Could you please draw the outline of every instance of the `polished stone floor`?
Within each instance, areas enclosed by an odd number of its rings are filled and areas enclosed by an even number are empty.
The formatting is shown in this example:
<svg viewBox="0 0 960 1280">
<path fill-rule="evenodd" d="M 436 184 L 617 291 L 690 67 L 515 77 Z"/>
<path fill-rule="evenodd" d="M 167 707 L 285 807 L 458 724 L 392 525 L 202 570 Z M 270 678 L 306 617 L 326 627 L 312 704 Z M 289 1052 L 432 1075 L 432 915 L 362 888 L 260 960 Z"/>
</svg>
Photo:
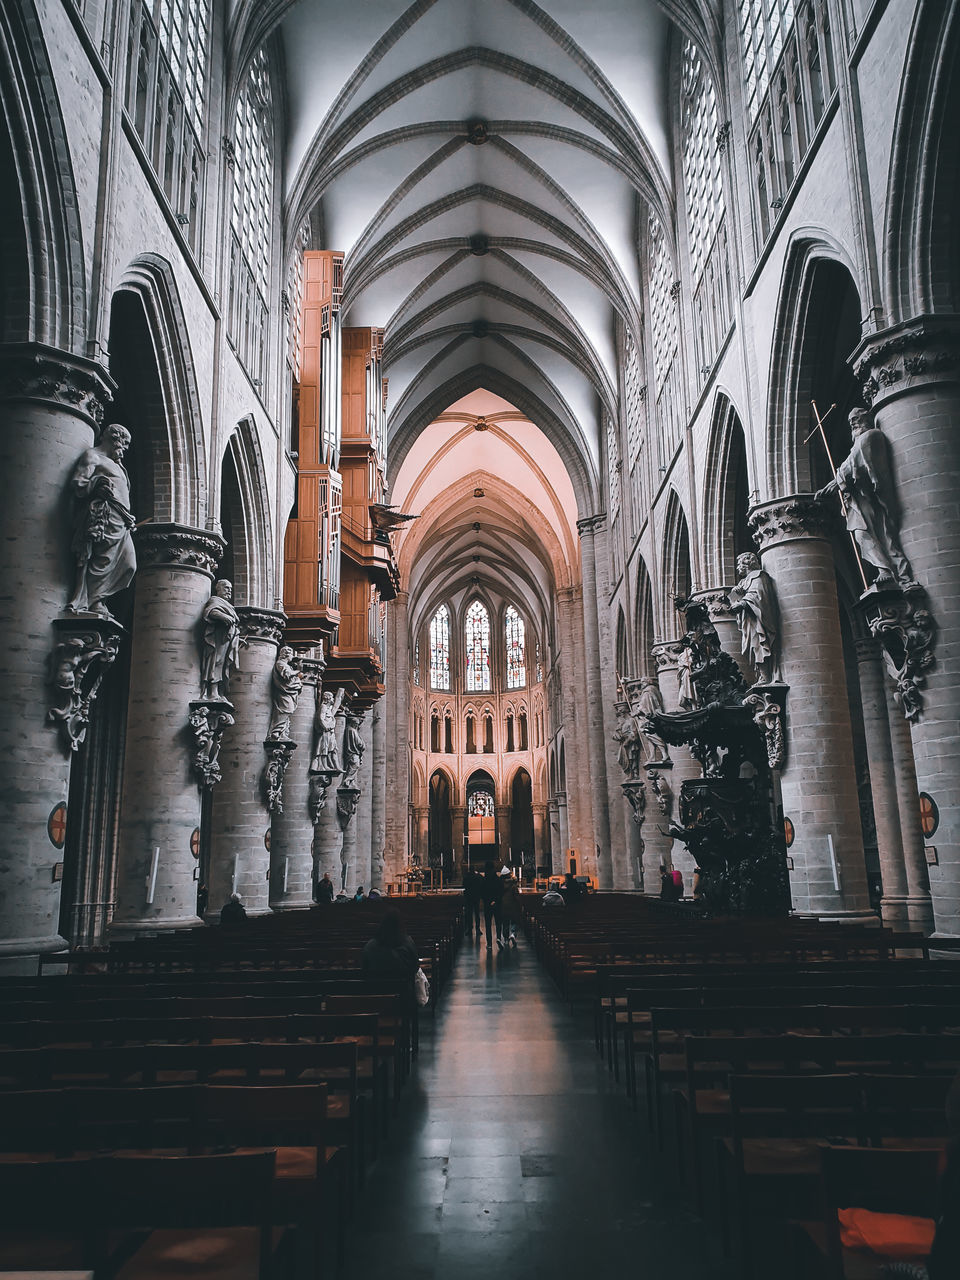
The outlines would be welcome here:
<svg viewBox="0 0 960 1280">
<path fill-rule="evenodd" d="M 402 1098 L 401 1114 L 370 1177 L 351 1227 L 345 1280 L 514 1280 L 566 1280 L 629 1276 L 642 1280 L 733 1280 L 737 1272 L 722 1262 L 700 1223 L 660 1171 L 640 1123 L 596 1056 L 588 1017 L 571 1016 L 522 938 L 517 948 L 491 954 L 483 943 L 465 942 L 434 1021 L 424 1017 L 419 1060 Z"/>
</svg>

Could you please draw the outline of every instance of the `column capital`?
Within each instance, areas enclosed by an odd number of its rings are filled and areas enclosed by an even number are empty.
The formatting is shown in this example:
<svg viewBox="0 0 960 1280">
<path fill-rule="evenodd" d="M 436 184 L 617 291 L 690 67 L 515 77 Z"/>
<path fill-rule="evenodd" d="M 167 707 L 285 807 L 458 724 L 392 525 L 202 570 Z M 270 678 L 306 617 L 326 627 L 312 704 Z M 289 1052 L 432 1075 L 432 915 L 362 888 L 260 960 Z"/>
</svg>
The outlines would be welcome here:
<svg viewBox="0 0 960 1280">
<path fill-rule="evenodd" d="M 922 315 L 870 335 L 861 342 L 849 360 L 861 385 L 866 403 L 874 408 L 887 399 L 919 386 L 937 382 L 956 382 L 960 377 L 960 315 Z"/>
<path fill-rule="evenodd" d="M 254 606 L 237 606 L 236 611 L 239 618 L 242 638 L 246 641 L 259 640 L 279 645 L 287 619 L 282 612 L 264 609 Z"/>
<path fill-rule="evenodd" d="M 680 641 L 670 641 L 654 644 L 651 648 L 651 654 L 656 661 L 658 672 L 676 668 L 683 646 Z"/>
<path fill-rule="evenodd" d="M 706 606 L 709 618 L 712 622 L 723 621 L 734 621 L 736 617 L 731 607 L 727 593 L 730 588 L 721 586 L 716 588 L 706 589 L 692 593 L 692 599 L 702 603 Z"/>
<path fill-rule="evenodd" d="M 154 568 L 183 569 L 205 574 L 212 580 L 225 548 L 224 539 L 209 531 L 170 523 L 166 524 L 156 523 L 142 526 L 135 535 L 139 573 Z"/>
<path fill-rule="evenodd" d="M 112 401 L 116 385 L 102 365 L 97 362 L 40 344 L 32 343 L 4 344 L 0 357 L 0 401 L 26 400 L 46 403 L 76 415 L 97 429 L 104 420 L 107 405 Z"/>
<path fill-rule="evenodd" d="M 835 519 L 832 513 L 825 511 L 813 494 L 804 493 L 785 496 L 755 506 L 748 512 L 748 522 L 751 533 L 761 552 L 790 541 L 829 538 Z"/>
<path fill-rule="evenodd" d="M 322 647 L 318 649 L 297 653 L 297 661 L 303 679 L 305 683 L 320 685 L 326 666 L 326 661 L 322 652 Z"/>
<path fill-rule="evenodd" d="M 595 534 L 598 529 L 602 528 L 606 520 L 606 513 L 600 512 L 585 517 L 577 520 L 576 525 L 579 534 L 582 539 L 587 534 L 591 535 Z"/>
</svg>

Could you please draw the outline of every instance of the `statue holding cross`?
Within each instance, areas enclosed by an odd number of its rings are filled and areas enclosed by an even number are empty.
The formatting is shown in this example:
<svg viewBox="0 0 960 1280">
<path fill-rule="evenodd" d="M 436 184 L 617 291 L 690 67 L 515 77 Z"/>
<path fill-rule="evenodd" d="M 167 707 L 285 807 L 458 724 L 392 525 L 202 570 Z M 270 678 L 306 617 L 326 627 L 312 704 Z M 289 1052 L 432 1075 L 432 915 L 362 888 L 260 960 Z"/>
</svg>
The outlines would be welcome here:
<svg viewBox="0 0 960 1280">
<path fill-rule="evenodd" d="M 855 407 L 848 416 L 853 438 L 850 454 L 835 470 L 835 478 L 816 494 L 820 500 L 836 491 L 839 495 L 846 525 L 854 543 L 865 588 L 868 584 L 863 569 L 864 561 L 878 571 L 874 586 L 881 588 L 897 586 L 906 591 L 918 587 L 900 542 L 898 508 L 887 437 L 873 423 L 868 410 Z M 830 465 L 834 466 L 820 416 L 817 413 L 817 427 L 824 441 Z"/>
</svg>

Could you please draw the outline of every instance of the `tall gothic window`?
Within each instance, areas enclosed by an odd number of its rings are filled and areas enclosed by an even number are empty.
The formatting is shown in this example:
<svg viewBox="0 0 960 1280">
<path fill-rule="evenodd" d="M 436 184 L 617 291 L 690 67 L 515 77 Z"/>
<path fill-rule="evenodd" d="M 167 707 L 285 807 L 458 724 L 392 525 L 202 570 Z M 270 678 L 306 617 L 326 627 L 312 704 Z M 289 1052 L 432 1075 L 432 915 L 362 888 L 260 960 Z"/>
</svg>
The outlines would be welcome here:
<svg viewBox="0 0 960 1280">
<path fill-rule="evenodd" d="M 211 5 L 205 0 L 131 0 L 127 53 L 125 107 L 188 242 L 195 249 L 199 243 L 205 155 L 203 137 L 209 57 Z"/>
<path fill-rule="evenodd" d="M 714 86 L 695 46 L 688 40 L 684 46 L 682 60 L 681 146 L 683 178 L 693 290 L 695 367 L 700 385 L 709 373 L 729 326 L 731 313 L 729 272 L 721 166 L 722 135 Z"/>
<path fill-rule="evenodd" d="M 268 282 L 270 273 L 274 175 L 272 121 L 272 95 L 268 59 L 262 48 L 255 56 L 239 99 L 233 129 L 230 291 L 229 308 L 230 332 L 238 353 L 256 386 L 265 380 Z"/>
<path fill-rule="evenodd" d="M 676 291 L 674 287 L 672 263 L 662 222 L 656 215 L 651 213 L 648 224 L 648 239 L 647 254 L 650 330 L 653 350 L 654 380 L 659 430 L 659 464 L 662 470 L 666 469 L 680 440 L 682 425 L 681 387 L 679 377 L 678 345 L 679 333 Z"/>
<path fill-rule="evenodd" d="M 487 691 L 491 690 L 490 645 L 490 625 L 488 611 L 479 600 L 474 600 L 467 610 L 465 628 L 465 679 L 464 686 L 467 692 Z"/>
<path fill-rule="evenodd" d="M 430 623 L 430 676 L 431 688 L 435 690 L 450 690 L 450 617 L 448 607 L 441 603 Z"/>
<path fill-rule="evenodd" d="M 543 679 L 542 654 L 540 640 L 538 639 L 536 643 L 535 659 L 536 665 L 536 679 L 539 684 Z"/>
<path fill-rule="evenodd" d="M 506 671 L 506 688 L 511 689 L 526 687 L 525 642 L 525 626 L 522 618 L 516 608 L 511 605 L 506 609 L 505 618 Z"/>
<path fill-rule="evenodd" d="M 419 686 L 421 683 L 420 658 L 420 646 L 419 637 L 415 639 L 414 654 L 414 683 Z"/>
<path fill-rule="evenodd" d="M 836 87 L 833 39 L 827 0 L 738 0 L 740 36 L 750 152 L 754 159 L 757 247 L 766 239 L 812 139 Z"/>
</svg>

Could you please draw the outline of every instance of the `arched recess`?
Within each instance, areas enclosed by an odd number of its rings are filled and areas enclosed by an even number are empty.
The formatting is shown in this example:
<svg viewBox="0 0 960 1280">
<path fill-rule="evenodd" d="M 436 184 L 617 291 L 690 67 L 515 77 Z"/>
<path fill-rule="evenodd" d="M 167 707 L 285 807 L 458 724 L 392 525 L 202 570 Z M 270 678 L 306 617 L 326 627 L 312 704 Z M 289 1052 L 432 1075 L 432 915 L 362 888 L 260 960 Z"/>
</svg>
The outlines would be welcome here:
<svg viewBox="0 0 960 1280">
<path fill-rule="evenodd" d="M 884 243 L 884 301 L 891 324 L 929 313 L 960 311 L 960 241 L 956 233 L 956 213 L 960 192 L 960 132 L 956 127 L 960 114 L 960 3 L 956 0 L 920 0 L 914 15 L 895 126 L 886 204 Z"/>
<path fill-rule="evenodd" d="M 523 866 L 524 877 L 535 875 L 535 852 L 534 841 L 532 781 L 529 773 L 521 767 L 515 773 L 510 784 L 511 817 L 510 822 L 510 859 L 512 864 Z"/>
<path fill-rule="evenodd" d="M 442 868 L 445 872 L 451 867 L 452 843 L 452 817 L 451 810 L 454 792 L 452 780 L 443 769 L 436 769 L 430 777 L 428 802 L 429 806 L 428 833 L 429 864 L 431 869 L 438 870 Z"/>
<path fill-rule="evenodd" d="M 728 397 L 721 393 L 717 397 L 713 415 L 704 484 L 703 528 L 704 536 L 703 560 L 707 587 L 716 587 L 736 582 L 736 559 L 743 552 L 756 550 L 747 525 L 750 495 L 745 437 L 739 415 Z"/>
<path fill-rule="evenodd" d="M 675 489 L 671 491 L 668 501 L 663 538 L 662 613 L 662 635 L 664 639 L 677 639 L 682 632 L 681 619 L 674 602 L 678 599 L 688 599 L 692 590 L 692 577 L 689 532 L 686 517 Z"/>
<path fill-rule="evenodd" d="M 83 353 L 87 318 L 87 295 L 79 207 L 70 154 L 39 17 L 31 0 L 0 6 L 0 189 L 4 194 L 0 207 L 0 340 L 7 342 L 37 342 L 78 354 Z"/>
<path fill-rule="evenodd" d="M 822 415 L 834 401 L 826 396 L 822 367 L 825 352 L 851 339 L 850 316 L 862 314 L 861 296 L 850 260 L 840 246 L 820 232 L 797 232 L 787 254 L 778 304 L 771 358 L 767 420 L 770 425 L 767 457 L 769 498 L 811 490 L 810 450 L 803 444 L 814 423 L 811 402 L 815 398 Z M 831 427 L 856 402 L 857 390 L 851 373 L 837 366 L 827 381 L 841 384 L 842 399 L 831 416 Z M 842 357 L 843 365 L 860 340 L 859 326 Z"/>
<path fill-rule="evenodd" d="M 126 344 L 122 326 L 129 322 L 137 326 L 142 358 L 153 365 L 159 390 L 157 403 L 152 407 L 149 426 L 153 456 L 152 517 L 159 522 L 171 522 L 198 528 L 205 527 L 207 512 L 206 464 L 199 393 L 184 314 L 171 264 L 157 254 L 141 255 L 128 267 L 114 295 L 111 313 L 111 373 L 120 381 L 115 369 L 114 343 Z"/>
<path fill-rule="evenodd" d="M 619 606 L 617 614 L 615 654 L 616 652 L 616 671 L 619 678 L 629 674 L 629 640 L 623 608 Z"/>
<path fill-rule="evenodd" d="M 271 552 L 273 542 L 270 526 L 269 503 L 260 446 L 252 423 L 248 419 L 241 422 L 229 441 L 222 461 L 220 503 L 220 521 L 227 547 L 220 571 L 233 582 L 235 603 L 272 609 L 274 600 L 274 564 Z"/>
<path fill-rule="evenodd" d="M 642 676 L 651 674 L 652 655 L 651 651 L 654 644 L 656 631 L 655 626 L 653 596 L 650 577 L 645 563 L 641 557 L 638 561 L 636 595 L 636 611 L 634 633 L 636 666 L 629 674 Z"/>
</svg>

